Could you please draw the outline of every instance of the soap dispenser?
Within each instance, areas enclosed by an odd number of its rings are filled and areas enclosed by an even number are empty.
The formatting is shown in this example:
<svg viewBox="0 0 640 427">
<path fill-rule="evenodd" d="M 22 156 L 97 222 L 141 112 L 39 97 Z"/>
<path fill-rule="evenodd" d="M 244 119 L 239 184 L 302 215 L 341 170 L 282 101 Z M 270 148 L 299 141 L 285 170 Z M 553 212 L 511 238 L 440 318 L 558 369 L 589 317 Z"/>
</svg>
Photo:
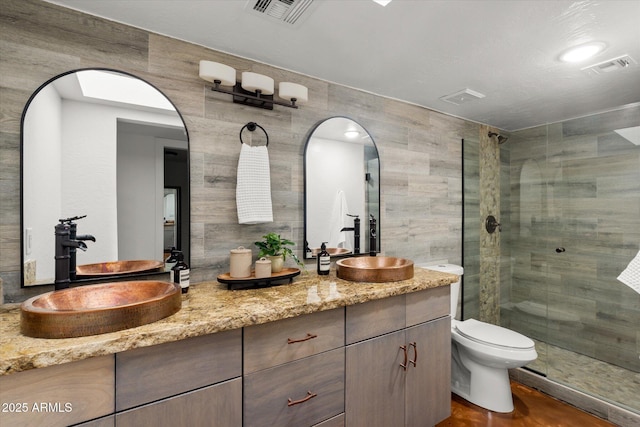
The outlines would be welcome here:
<svg viewBox="0 0 640 427">
<path fill-rule="evenodd" d="M 173 273 L 172 269 L 176 264 L 178 260 L 177 256 L 177 252 L 178 252 L 175 247 L 172 247 L 170 251 L 170 255 L 165 259 L 165 271 L 169 271 L 170 275 L 170 281 L 174 282 L 173 281 Z"/>
<path fill-rule="evenodd" d="M 176 251 L 177 255 L 177 261 L 172 269 L 173 277 L 173 282 L 181 287 L 181 291 L 183 294 L 188 292 L 190 281 L 190 270 L 188 265 L 184 261 L 184 254 L 180 251 Z"/>
<path fill-rule="evenodd" d="M 321 252 L 317 254 L 317 275 L 328 275 L 330 271 L 330 256 L 326 249 L 326 242 L 322 242 L 321 247 Z"/>
</svg>

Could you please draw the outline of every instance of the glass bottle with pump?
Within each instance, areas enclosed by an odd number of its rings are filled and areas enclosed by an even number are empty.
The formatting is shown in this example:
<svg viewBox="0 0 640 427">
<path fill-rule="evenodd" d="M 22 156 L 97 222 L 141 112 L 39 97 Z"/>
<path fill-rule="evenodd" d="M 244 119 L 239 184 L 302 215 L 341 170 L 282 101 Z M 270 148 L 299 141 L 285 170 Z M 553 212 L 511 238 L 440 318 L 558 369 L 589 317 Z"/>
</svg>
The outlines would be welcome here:
<svg viewBox="0 0 640 427">
<path fill-rule="evenodd" d="M 176 264 L 178 260 L 177 256 L 177 252 L 178 252 L 175 247 L 172 247 L 170 251 L 170 255 L 165 259 L 165 271 L 169 271 L 170 276 L 169 280 L 173 282 L 173 273 L 172 269 Z"/>
<path fill-rule="evenodd" d="M 326 249 L 326 242 L 322 242 L 321 247 L 321 252 L 317 256 L 317 275 L 328 275 L 330 271 L 330 256 Z"/>
<path fill-rule="evenodd" d="M 173 277 L 173 282 L 181 287 L 181 291 L 183 294 L 188 292 L 190 279 L 190 270 L 188 265 L 184 261 L 184 257 L 183 252 L 177 251 L 177 261 L 175 265 L 172 269 Z"/>
</svg>

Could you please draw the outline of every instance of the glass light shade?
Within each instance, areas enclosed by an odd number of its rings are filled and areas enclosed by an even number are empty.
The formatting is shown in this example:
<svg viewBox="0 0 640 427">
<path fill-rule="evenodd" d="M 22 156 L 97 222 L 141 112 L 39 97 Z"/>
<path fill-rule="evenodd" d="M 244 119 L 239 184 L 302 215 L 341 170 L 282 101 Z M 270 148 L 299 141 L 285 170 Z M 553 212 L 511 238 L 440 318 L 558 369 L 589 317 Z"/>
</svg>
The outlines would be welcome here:
<svg viewBox="0 0 640 427">
<path fill-rule="evenodd" d="M 224 64 L 211 61 L 202 60 L 200 61 L 199 76 L 205 80 L 211 82 L 217 80 L 221 81 L 220 85 L 225 86 L 234 86 L 236 83 L 236 70 L 233 68 Z"/>
<path fill-rule="evenodd" d="M 283 99 L 290 101 L 293 99 L 296 99 L 296 103 L 300 104 L 304 103 L 308 101 L 308 88 L 302 85 L 294 83 L 288 82 L 280 82 L 279 85 L 279 89 L 278 96 Z"/>
<path fill-rule="evenodd" d="M 260 90 L 262 94 L 267 95 L 272 95 L 274 92 L 274 80 L 267 76 L 261 74 L 250 72 L 243 72 L 241 84 L 242 88 L 248 91 L 252 92 Z"/>
</svg>

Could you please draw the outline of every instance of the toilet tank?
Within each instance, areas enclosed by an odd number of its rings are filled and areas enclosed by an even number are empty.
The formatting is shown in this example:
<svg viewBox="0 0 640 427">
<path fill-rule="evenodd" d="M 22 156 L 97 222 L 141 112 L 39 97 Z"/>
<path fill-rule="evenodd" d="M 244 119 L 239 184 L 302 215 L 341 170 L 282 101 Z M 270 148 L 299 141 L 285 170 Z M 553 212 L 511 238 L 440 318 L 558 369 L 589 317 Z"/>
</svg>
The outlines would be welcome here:
<svg viewBox="0 0 640 427">
<path fill-rule="evenodd" d="M 460 276 L 460 279 L 456 282 L 451 284 L 450 291 L 450 314 L 452 319 L 455 319 L 457 311 L 458 305 L 458 299 L 460 294 L 461 280 L 461 276 L 463 275 L 464 271 L 463 267 L 453 264 L 446 264 L 426 265 L 418 265 L 418 267 L 430 270 L 454 274 Z"/>
</svg>

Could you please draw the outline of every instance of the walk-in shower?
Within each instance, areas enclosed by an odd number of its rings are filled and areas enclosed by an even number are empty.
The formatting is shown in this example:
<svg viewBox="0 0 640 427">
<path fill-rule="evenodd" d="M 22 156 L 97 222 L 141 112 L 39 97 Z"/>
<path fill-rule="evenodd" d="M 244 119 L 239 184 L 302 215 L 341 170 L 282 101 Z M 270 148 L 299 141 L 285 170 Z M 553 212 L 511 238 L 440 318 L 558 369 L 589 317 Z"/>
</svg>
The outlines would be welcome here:
<svg viewBox="0 0 640 427">
<path fill-rule="evenodd" d="M 615 131 L 640 125 L 640 104 L 618 110 L 510 133 L 509 144 L 497 145 L 500 155 L 500 192 L 498 216 L 503 232 L 489 235 L 500 240 L 499 274 L 481 279 L 499 282 L 499 323 L 534 339 L 539 356 L 528 368 L 549 380 L 640 415 L 640 294 L 616 279 L 640 249 L 640 148 Z M 480 302 L 480 290 L 484 220 L 479 211 L 482 190 L 478 184 L 483 158 L 478 140 L 464 140 L 463 153 L 464 208 L 464 318 L 477 316 L 485 309 Z M 497 133 L 489 132 L 489 138 L 499 137 Z"/>
</svg>

